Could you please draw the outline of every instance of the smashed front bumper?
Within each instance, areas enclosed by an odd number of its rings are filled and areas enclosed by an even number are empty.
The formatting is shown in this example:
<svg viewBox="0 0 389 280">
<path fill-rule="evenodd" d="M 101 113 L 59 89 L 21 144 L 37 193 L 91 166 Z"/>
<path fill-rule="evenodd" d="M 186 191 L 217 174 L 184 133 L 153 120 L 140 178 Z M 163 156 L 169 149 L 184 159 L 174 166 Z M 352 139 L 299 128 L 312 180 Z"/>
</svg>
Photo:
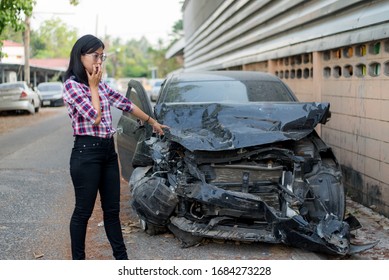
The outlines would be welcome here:
<svg viewBox="0 0 389 280">
<path fill-rule="evenodd" d="M 282 217 L 281 213 L 270 206 L 257 195 L 226 190 L 209 184 L 194 184 L 173 190 L 164 184 L 164 179 L 156 177 L 140 180 L 134 189 L 133 206 L 142 220 L 158 226 L 163 225 L 168 226 L 183 243 L 185 247 L 194 245 L 202 240 L 197 237 L 254 242 L 281 243 L 300 248 L 328 254 L 343 255 L 352 254 L 369 249 L 375 246 L 378 242 L 362 245 L 350 244 L 350 231 L 359 228 L 360 224 L 352 215 L 342 222 L 334 215 L 328 214 L 318 222 L 309 222 L 301 215 L 297 214 L 291 217 Z M 180 207 L 191 205 L 203 205 L 209 212 L 218 214 L 212 217 L 196 216 L 195 209 L 191 210 L 189 216 L 187 210 L 180 211 Z"/>
<path fill-rule="evenodd" d="M 255 242 L 282 243 L 312 251 L 333 254 L 344 255 L 357 252 L 360 249 L 350 243 L 350 227 L 348 221 L 339 221 L 335 215 L 327 214 L 325 218 L 316 223 L 308 223 L 304 217 L 300 215 L 295 215 L 292 217 L 280 217 L 278 212 L 257 196 L 252 194 L 227 191 L 211 185 L 203 185 L 200 187 L 191 187 L 190 193 L 185 193 L 186 199 L 194 200 L 199 203 L 208 204 L 212 204 L 212 208 L 219 208 L 221 213 L 224 209 L 228 209 L 228 216 L 218 216 L 211 219 L 206 223 L 203 221 L 195 221 L 182 217 L 171 217 L 170 222 L 182 231 L 189 232 L 196 236 L 230 240 L 234 240 Z M 236 221 L 246 217 L 251 219 L 252 223 L 240 223 Z M 358 221 L 352 216 L 347 219 L 353 219 L 353 225 L 359 225 Z M 368 247 L 364 246 L 359 248 L 364 250 L 373 247 L 376 243 Z M 231 217 L 235 214 L 236 217 Z"/>
</svg>

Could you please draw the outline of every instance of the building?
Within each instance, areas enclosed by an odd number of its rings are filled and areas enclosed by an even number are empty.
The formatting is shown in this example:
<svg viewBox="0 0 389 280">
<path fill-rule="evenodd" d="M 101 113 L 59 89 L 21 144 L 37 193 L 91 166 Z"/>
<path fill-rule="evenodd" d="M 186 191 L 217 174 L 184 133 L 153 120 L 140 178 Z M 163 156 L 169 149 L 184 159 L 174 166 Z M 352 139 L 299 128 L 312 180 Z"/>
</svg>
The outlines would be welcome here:
<svg viewBox="0 0 389 280">
<path fill-rule="evenodd" d="M 4 56 L 0 58 L 0 83 L 8 82 L 23 81 L 24 80 L 24 65 L 25 61 L 24 50 L 24 45 L 19 43 L 5 40 L 2 47 L 1 52 Z M 62 81 L 63 77 L 68 65 L 69 59 L 29 59 L 30 69 L 30 81 L 35 86 L 42 82 L 46 82 L 52 80 L 57 80 Z"/>
<path fill-rule="evenodd" d="M 18 43 L 11 41 L 7 40 L 3 41 L 3 46 L 1 52 L 5 55 L 2 57 L 0 57 L 0 63 L 13 63 L 24 64 L 24 48 L 23 44 Z"/>
<path fill-rule="evenodd" d="M 301 101 L 319 101 L 330 102 L 332 115 L 331 121 L 319 129 L 321 136 L 334 150 L 343 168 L 345 186 L 348 195 L 357 201 L 389 217 L 389 109 L 389 7 L 389 0 L 246 0 L 186 0 L 183 5 L 184 39 L 183 49 L 173 45 L 171 54 L 184 54 L 184 71 L 203 70 L 242 70 L 263 71 L 275 74 L 289 85 Z"/>
</svg>

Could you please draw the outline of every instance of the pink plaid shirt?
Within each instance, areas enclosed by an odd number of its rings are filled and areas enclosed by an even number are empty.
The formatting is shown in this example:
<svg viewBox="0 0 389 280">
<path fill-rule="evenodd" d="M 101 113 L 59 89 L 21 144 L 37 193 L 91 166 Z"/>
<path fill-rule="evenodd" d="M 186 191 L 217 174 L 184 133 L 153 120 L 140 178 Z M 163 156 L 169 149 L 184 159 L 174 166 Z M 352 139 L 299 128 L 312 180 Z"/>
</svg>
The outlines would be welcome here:
<svg viewBox="0 0 389 280">
<path fill-rule="evenodd" d="M 111 105 L 121 110 L 130 112 L 133 108 L 132 102 L 118 92 L 110 88 L 106 83 L 102 82 L 99 83 L 99 91 L 101 111 L 101 121 L 99 125 L 94 125 L 97 115 L 97 111 L 92 107 L 90 88 L 84 84 L 76 82 L 72 77 L 65 81 L 64 85 L 63 98 L 67 107 L 68 113 L 71 119 L 74 135 L 84 135 L 95 136 L 105 138 L 109 138 L 113 136 L 116 131 L 112 126 L 112 117 L 110 107 Z"/>
</svg>

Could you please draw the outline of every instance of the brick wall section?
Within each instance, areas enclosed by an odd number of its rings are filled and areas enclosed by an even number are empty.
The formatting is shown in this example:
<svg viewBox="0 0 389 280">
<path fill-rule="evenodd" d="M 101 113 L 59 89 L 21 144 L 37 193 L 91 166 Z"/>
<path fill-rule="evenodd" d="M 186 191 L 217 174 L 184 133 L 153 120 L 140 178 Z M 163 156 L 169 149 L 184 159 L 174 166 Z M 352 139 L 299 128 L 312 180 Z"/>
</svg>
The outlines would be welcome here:
<svg viewBox="0 0 389 280">
<path fill-rule="evenodd" d="M 276 75 L 289 85 L 301 101 L 317 101 L 330 102 L 332 115 L 330 122 L 318 128 L 318 132 L 326 143 L 332 147 L 343 169 L 344 179 L 347 194 L 357 201 L 389 217 L 389 39 L 356 45 L 346 46 L 342 48 L 320 52 L 315 52 L 298 56 L 277 59 L 269 61 L 267 71 Z M 254 65 L 242 69 L 256 68 Z"/>
<path fill-rule="evenodd" d="M 389 52 L 384 48 L 389 41 L 370 42 L 361 45 L 347 46 L 343 48 L 322 53 L 321 59 L 322 67 L 322 99 L 331 102 L 332 119 L 327 125 L 322 127 L 322 137 L 334 150 L 343 166 L 344 180 L 348 194 L 356 200 L 388 216 L 389 210 L 389 130 L 388 108 L 389 104 L 389 74 L 386 69 L 389 61 Z"/>
</svg>

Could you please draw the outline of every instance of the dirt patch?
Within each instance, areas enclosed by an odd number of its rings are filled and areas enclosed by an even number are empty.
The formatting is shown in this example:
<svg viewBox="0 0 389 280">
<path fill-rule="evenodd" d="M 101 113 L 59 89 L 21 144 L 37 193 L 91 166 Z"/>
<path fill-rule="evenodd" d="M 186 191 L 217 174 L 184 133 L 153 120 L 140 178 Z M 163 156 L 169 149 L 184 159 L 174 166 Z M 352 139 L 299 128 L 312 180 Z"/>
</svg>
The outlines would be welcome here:
<svg viewBox="0 0 389 280">
<path fill-rule="evenodd" d="M 389 260 L 389 219 L 380 214 L 376 213 L 371 209 L 351 200 L 352 199 L 347 199 L 347 210 L 358 219 L 362 226 L 362 228 L 355 231 L 353 241 L 358 244 L 363 244 L 370 243 L 376 241 L 380 242 L 373 248 L 364 252 L 355 255 L 352 259 L 360 259 L 383 260 Z"/>
<path fill-rule="evenodd" d="M 2 112 L 0 115 L 0 135 L 10 132 L 21 127 L 30 126 L 45 119 L 50 116 L 63 112 L 64 112 L 64 106 L 59 108 L 41 108 L 39 112 L 34 114 L 19 113 L 13 112 Z"/>
</svg>

